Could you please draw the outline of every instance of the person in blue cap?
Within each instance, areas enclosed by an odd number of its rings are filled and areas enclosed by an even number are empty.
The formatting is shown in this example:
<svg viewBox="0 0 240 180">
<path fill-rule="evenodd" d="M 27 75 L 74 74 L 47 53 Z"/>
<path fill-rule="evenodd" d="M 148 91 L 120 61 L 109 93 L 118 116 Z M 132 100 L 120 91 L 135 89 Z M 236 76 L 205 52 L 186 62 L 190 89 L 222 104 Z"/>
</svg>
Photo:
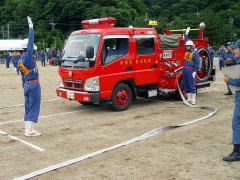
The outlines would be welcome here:
<svg viewBox="0 0 240 180">
<path fill-rule="evenodd" d="M 232 42 L 228 42 L 226 46 L 227 50 L 227 52 L 221 54 L 220 58 L 224 61 L 224 66 L 228 67 L 227 66 L 235 65 L 236 63 L 236 58 L 233 56 L 235 55 L 233 51 L 233 46 L 234 46 Z M 227 84 L 228 92 L 227 92 L 223 95 L 232 95 L 232 93 L 228 85 Z"/>
<path fill-rule="evenodd" d="M 189 40 L 188 41 L 188 36 L 190 29 L 190 27 L 189 26 L 186 30 L 184 38 L 185 50 L 184 60 L 183 75 L 184 88 L 187 94 L 187 101 L 192 104 L 194 105 L 196 102 L 196 89 L 195 82 L 196 72 L 198 71 L 199 67 L 200 60 L 198 52 L 194 50 L 194 45 L 193 41 Z"/>
<path fill-rule="evenodd" d="M 233 133 L 232 138 L 232 143 L 234 147 L 233 150 L 233 152 L 227 156 L 223 158 L 223 160 L 228 162 L 239 161 L 240 159 L 240 90 L 238 90 L 236 91 L 235 102 L 235 106 L 232 121 L 232 129 Z M 224 75 L 224 81 L 229 85 L 240 87 L 240 78 L 233 79 L 226 75 Z M 234 53 L 235 51 L 235 56 L 236 58 L 240 58 L 240 41 L 239 39 L 236 43 L 234 49 L 235 47 Z"/>
<path fill-rule="evenodd" d="M 25 104 L 25 112 L 24 116 L 25 126 L 25 136 L 39 136 L 42 134 L 41 133 L 33 129 L 33 124 L 38 122 L 38 120 L 40 109 L 41 93 L 41 89 L 39 81 L 39 76 L 35 61 L 34 60 L 33 56 L 34 46 L 34 34 L 33 25 L 32 21 L 30 17 L 27 17 L 29 26 L 28 43 L 26 52 L 23 52 L 18 64 L 22 77 L 22 85 L 24 90 Z"/>
</svg>

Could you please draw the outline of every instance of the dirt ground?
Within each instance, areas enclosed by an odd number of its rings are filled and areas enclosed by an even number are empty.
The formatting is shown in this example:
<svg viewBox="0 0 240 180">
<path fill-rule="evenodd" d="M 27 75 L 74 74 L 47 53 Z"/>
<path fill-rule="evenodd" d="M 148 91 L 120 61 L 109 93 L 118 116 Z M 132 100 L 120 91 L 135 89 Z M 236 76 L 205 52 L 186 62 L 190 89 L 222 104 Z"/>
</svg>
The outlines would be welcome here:
<svg viewBox="0 0 240 180">
<path fill-rule="evenodd" d="M 188 107 L 181 102 L 172 100 L 165 96 L 152 100 L 142 99 L 132 105 L 129 110 L 122 112 L 113 112 L 110 105 L 98 106 L 100 105 L 84 106 L 76 102 L 63 99 L 42 103 L 39 122 L 35 127 L 44 134 L 39 137 L 29 138 L 24 136 L 24 125 L 22 121 L 8 124 L 0 125 L 0 130 L 22 139 L 44 149 L 43 153 L 12 139 L 5 135 L 0 135 L 0 180 L 16 178 L 46 167 L 106 148 L 138 136 L 155 128 L 166 125 L 173 125 L 193 120 L 209 113 L 208 111 Z M 91 158 L 83 161 L 33 178 L 37 180 L 48 179 L 54 180 L 69 179 L 73 180 L 82 179 L 142 179 L 181 180 L 240 180 L 240 162 L 228 163 L 222 161 L 222 157 L 230 153 L 232 149 L 231 140 L 231 120 L 234 96 L 223 96 L 226 89 L 221 72 L 217 71 L 217 78 L 210 88 L 200 90 L 197 99 L 199 105 L 209 105 L 218 107 L 217 115 L 203 121 L 184 127 L 168 131 L 149 138 Z M 0 107 L 23 103 L 23 93 L 20 77 L 14 71 L 13 67 L 6 69 L 4 65 L 0 64 Z M 39 68 L 42 91 L 42 100 L 48 100 L 58 98 L 54 90 L 58 85 L 57 67 L 49 66 Z M 23 105 L 9 108 L 0 109 L 0 123 L 15 120 L 22 120 L 24 111 Z M 71 112 L 66 114 L 58 115 L 58 113 Z"/>
</svg>

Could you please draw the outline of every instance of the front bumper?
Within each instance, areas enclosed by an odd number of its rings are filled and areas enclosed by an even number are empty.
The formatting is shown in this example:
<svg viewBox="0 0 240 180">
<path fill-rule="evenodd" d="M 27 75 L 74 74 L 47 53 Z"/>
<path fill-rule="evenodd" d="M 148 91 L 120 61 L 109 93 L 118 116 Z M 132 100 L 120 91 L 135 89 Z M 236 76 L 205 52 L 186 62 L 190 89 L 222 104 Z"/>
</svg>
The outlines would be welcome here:
<svg viewBox="0 0 240 180">
<path fill-rule="evenodd" d="M 100 102 L 100 93 L 93 92 L 89 93 L 91 92 L 78 91 L 61 88 L 60 88 L 56 89 L 56 91 L 57 95 L 63 98 L 71 100 L 75 100 L 81 102 L 94 102 L 92 103 Z"/>
</svg>

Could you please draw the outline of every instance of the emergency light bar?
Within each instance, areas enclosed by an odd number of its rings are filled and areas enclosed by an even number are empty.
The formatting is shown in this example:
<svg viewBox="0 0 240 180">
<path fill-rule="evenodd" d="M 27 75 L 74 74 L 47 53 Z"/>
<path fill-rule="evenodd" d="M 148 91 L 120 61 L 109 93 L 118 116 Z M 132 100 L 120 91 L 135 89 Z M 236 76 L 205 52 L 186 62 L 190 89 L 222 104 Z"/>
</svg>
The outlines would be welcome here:
<svg viewBox="0 0 240 180">
<path fill-rule="evenodd" d="M 88 20 L 84 20 L 80 23 L 84 26 L 89 26 L 104 25 L 112 25 L 116 23 L 116 18 L 112 17 L 110 17 L 106 18 L 94 19 Z"/>
</svg>

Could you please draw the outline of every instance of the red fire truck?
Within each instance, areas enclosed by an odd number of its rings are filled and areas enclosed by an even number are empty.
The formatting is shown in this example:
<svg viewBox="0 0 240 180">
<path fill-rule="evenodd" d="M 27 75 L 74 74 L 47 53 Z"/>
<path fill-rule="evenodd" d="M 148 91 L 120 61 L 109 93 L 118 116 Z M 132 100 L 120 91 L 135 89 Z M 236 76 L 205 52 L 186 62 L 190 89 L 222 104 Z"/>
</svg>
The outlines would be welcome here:
<svg viewBox="0 0 240 180">
<path fill-rule="evenodd" d="M 184 94 L 184 90 L 182 76 L 182 70 L 184 59 L 184 42 L 182 34 L 172 34 L 173 31 L 167 29 L 165 35 L 159 35 L 154 28 L 136 28 L 134 27 L 120 28 L 113 27 L 117 20 L 111 17 L 105 18 L 81 21 L 85 29 L 72 32 L 65 44 L 61 59 L 61 63 L 59 67 L 60 84 L 56 91 L 58 96 L 71 100 L 75 100 L 84 105 L 89 105 L 95 103 L 100 103 L 106 101 L 110 101 L 114 109 L 119 111 L 126 110 L 137 97 L 152 97 L 156 96 L 161 92 L 168 93 L 172 96 L 180 98 L 177 84 L 178 82 Z M 196 84 L 198 88 L 210 86 L 210 83 L 214 80 L 215 70 L 213 68 L 212 59 L 207 49 L 208 39 L 203 37 L 203 29 L 199 29 L 199 39 L 192 39 L 201 58 L 200 68 L 197 73 Z"/>
</svg>

